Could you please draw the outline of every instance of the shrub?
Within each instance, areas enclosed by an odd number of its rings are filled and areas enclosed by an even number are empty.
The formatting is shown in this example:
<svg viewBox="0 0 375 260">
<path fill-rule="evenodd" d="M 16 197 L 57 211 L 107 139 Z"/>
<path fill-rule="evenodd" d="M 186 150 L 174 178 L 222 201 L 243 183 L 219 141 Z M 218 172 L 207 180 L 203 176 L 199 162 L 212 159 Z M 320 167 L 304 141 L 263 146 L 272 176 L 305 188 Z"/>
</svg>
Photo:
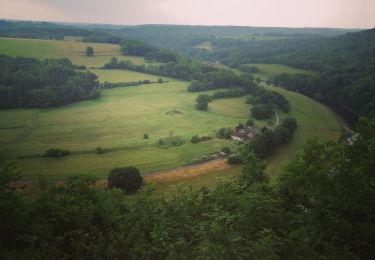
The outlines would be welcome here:
<svg viewBox="0 0 375 260">
<path fill-rule="evenodd" d="M 248 121 L 247 119 L 246 125 L 251 127 L 254 126 L 254 120 L 253 119 L 249 119 Z"/>
<path fill-rule="evenodd" d="M 52 148 L 50 149 L 49 149 L 44 153 L 43 157 L 61 157 L 69 155 L 71 153 L 67 150 L 65 150 Z"/>
<path fill-rule="evenodd" d="M 94 55 L 94 49 L 90 46 L 89 45 L 86 49 L 86 56 L 91 57 Z"/>
<path fill-rule="evenodd" d="M 226 146 L 222 148 L 221 151 L 222 152 L 223 152 L 228 155 L 230 155 L 232 153 L 229 147 Z"/>
<path fill-rule="evenodd" d="M 230 164 L 237 164 L 242 163 L 242 160 L 240 156 L 235 154 L 230 155 L 227 159 L 227 163 Z"/>
<path fill-rule="evenodd" d="M 170 137 L 160 138 L 159 141 L 159 145 L 163 146 L 165 148 L 176 146 L 181 146 L 184 142 L 183 138 L 178 136 L 168 136 Z"/>
<path fill-rule="evenodd" d="M 149 139 L 149 138 L 148 134 L 144 134 L 143 137 L 143 139 Z"/>
<path fill-rule="evenodd" d="M 138 169 L 132 166 L 128 166 L 128 167 L 119 168 L 115 168 L 111 170 L 108 176 L 108 188 L 118 188 L 123 190 L 127 192 L 128 193 L 133 193 L 137 191 L 141 187 L 143 183 L 143 179 Z"/>
<path fill-rule="evenodd" d="M 194 135 L 191 139 L 191 142 L 193 143 L 197 143 L 201 140 L 200 139 L 198 135 Z"/>
<path fill-rule="evenodd" d="M 209 136 L 204 136 L 198 137 L 200 136 L 196 135 L 192 137 L 191 140 L 192 143 L 196 143 L 205 141 L 210 140 L 213 138 Z"/>
<path fill-rule="evenodd" d="M 233 131 L 233 129 L 231 128 L 220 128 L 217 134 L 218 139 L 219 138 L 226 139 L 230 139 L 231 135 Z"/>
<path fill-rule="evenodd" d="M 97 147 L 95 151 L 96 151 L 96 154 L 100 154 L 104 153 L 104 149 L 100 147 Z"/>
</svg>

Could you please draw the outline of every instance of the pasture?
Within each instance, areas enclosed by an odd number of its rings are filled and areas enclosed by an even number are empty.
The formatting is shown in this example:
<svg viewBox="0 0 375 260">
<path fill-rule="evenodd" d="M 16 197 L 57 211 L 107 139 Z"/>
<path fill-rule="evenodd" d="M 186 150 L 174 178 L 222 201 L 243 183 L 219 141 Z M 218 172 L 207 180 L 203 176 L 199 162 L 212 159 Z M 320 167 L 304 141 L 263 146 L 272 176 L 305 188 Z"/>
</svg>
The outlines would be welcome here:
<svg viewBox="0 0 375 260">
<path fill-rule="evenodd" d="M 260 71 L 257 73 L 252 74 L 256 77 L 258 77 L 262 80 L 266 80 L 275 76 L 282 73 L 294 74 L 313 75 L 317 75 L 317 73 L 313 71 L 298 69 L 288 66 L 280 64 L 249 64 L 247 65 L 257 66 Z"/>
<path fill-rule="evenodd" d="M 0 38 L 0 54 L 15 56 L 33 57 L 41 59 L 54 58 L 67 58 L 71 60 L 73 64 L 86 66 L 92 68 L 92 67 L 97 68 L 101 67 L 109 61 L 111 57 L 116 57 L 120 60 L 129 60 L 136 64 L 144 64 L 145 61 L 143 57 L 128 56 L 123 56 L 120 51 L 120 46 L 115 44 L 93 43 L 78 42 L 70 40 L 66 41 L 32 39 L 12 38 Z M 93 47 L 94 51 L 94 57 L 87 57 L 85 53 L 87 45 Z"/>
<path fill-rule="evenodd" d="M 289 100 L 291 107 L 290 116 L 296 118 L 298 125 L 298 127 L 294 135 L 291 143 L 278 149 L 267 161 L 268 168 L 267 169 L 268 173 L 274 178 L 284 163 L 303 151 L 303 147 L 309 139 L 316 138 L 322 141 L 334 140 L 338 140 L 342 132 L 342 128 L 336 115 L 330 108 L 308 97 L 301 94 L 272 86 L 266 85 L 266 89 L 275 91 L 281 94 Z M 287 115 L 281 114 L 281 119 Z"/>
<path fill-rule="evenodd" d="M 92 101 L 85 101 L 62 107 L 47 109 L 13 109 L 0 111 L 0 145 L 1 149 L 0 156 L 2 162 L 16 158 L 23 157 L 17 160 L 17 165 L 25 178 L 34 178 L 40 175 L 51 177 L 59 177 L 65 174 L 76 172 L 92 172 L 102 176 L 107 174 L 110 169 L 117 166 L 132 165 L 137 167 L 143 172 L 179 166 L 194 162 L 204 155 L 216 152 L 224 146 L 234 146 L 228 141 L 215 138 L 211 140 L 196 144 L 190 143 L 190 138 L 195 134 L 215 136 L 217 130 L 222 127 L 232 127 L 241 122 L 245 122 L 247 118 L 246 114 L 242 114 L 238 111 L 248 111 L 250 107 L 237 99 L 229 99 L 221 105 L 232 109 L 232 114 L 224 113 L 220 110 L 213 108 L 206 112 L 197 111 L 194 106 L 197 93 L 188 93 L 186 89 L 188 82 L 177 82 L 158 84 L 151 84 L 142 86 L 102 90 L 102 98 Z M 40 157 L 48 148 L 58 148 L 71 150 L 72 154 L 66 157 L 57 159 Z M 159 139 L 170 136 L 177 136 L 183 138 L 184 144 L 180 146 L 165 148 L 158 144 Z M 102 154 L 95 154 L 95 148 L 101 146 L 106 152 Z M 142 139 L 145 133 L 149 135 L 149 139 Z M 179 113 L 168 113 L 171 111 L 179 111 Z M 233 109 L 234 104 L 238 109 Z"/>
<path fill-rule="evenodd" d="M 148 74 L 133 71 L 125 70 L 114 70 L 94 69 L 90 69 L 89 71 L 97 75 L 100 82 L 105 82 L 105 81 L 113 83 L 130 82 L 134 82 L 139 81 L 148 80 L 152 82 L 157 82 L 159 78 L 161 78 L 165 81 L 175 81 L 175 79 Z"/>
</svg>

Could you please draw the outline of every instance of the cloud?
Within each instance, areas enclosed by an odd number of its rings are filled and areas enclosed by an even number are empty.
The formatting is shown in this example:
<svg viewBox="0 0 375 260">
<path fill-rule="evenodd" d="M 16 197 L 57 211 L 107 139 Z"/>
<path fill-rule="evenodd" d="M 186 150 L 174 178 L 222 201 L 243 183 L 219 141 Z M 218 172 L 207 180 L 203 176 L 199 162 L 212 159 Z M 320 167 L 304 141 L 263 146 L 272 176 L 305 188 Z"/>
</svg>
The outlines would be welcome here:
<svg viewBox="0 0 375 260">
<path fill-rule="evenodd" d="M 248 0 L 125 0 L 1 0 L 0 17 L 18 19 L 97 23 L 126 24 L 203 24 L 265 26 L 306 27 L 348 27 L 369 28 L 375 26 L 375 16 L 373 12 L 375 8 L 375 1 L 370 0 Z"/>
<path fill-rule="evenodd" d="M 167 16 L 160 7 L 160 6 L 164 4 L 165 0 L 154 1 L 150 0 L 85 0 L 33 0 L 43 4 L 48 7 L 57 9 L 64 14 L 67 19 L 74 21 L 96 23 L 106 23 L 129 24 L 156 23 L 155 22 L 163 23 L 173 23 L 173 16 Z"/>
</svg>

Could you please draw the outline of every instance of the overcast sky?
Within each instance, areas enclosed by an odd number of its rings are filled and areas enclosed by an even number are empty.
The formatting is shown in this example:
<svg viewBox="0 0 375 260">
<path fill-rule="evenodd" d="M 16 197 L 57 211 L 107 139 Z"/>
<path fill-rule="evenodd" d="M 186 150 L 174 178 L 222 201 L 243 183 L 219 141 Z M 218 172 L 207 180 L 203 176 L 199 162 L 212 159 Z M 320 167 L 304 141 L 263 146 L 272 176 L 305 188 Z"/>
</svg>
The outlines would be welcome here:
<svg viewBox="0 0 375 260">
<path fill-rule="evenodd" d="M 208 25 L 235 25 L 258 26 L 289 27 L 326 27 L 349 28 L 375 28 L 375 0 L 0 0 L 0 18 L 15 19 L 71 22 L 121 24 L 175 24 Z"/>
</svg>

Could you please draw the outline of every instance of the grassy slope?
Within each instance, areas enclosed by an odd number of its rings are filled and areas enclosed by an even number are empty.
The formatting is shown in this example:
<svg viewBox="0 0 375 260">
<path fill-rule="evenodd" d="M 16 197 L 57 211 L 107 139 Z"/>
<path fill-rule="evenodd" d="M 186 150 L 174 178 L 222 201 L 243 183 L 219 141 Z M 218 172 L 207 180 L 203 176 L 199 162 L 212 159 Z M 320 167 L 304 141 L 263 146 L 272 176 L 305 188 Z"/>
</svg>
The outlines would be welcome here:
<svg viewBox="0 0 375 260">
<path fill-rule="evenodd" d="M 274 181 L 281 167 L 297 154 L 301 153 L 307 140 L 311 138 L 318 138 L 323 141 L 332 140 L 336 140 L 340 137 L 341 131 L 341 127 L 335 113 L 326 106 L 300 94 L 271 86 L 266 86 L 267 89 L 279 92 L 289 100 L 291 107 L 290 114 L 281 114 L 280 117 L 292 116 L 296 118 L 298 122 L 298 127 L 291 143 L 276 150 L 267 160 L 267 171 Z M 218 177 L 233 178 L 240 175 L 241 167 L 236 166 L 226 170 L 211 172 L 206 175 L 197 176 L 188 180 L 184 180 L 183 183 L 191 185 L 196 189 L 206 186 L 212 185 Z M 264 80 L 283 72 L 292 74 L 297 73 L 311 75 L 315 72 L 296 69 L 288 66 L 277 64 L 254 64 L 262 71 L 257 75 Z M 211 108 L 215 107 L 216 110 L 225 114 L 228 110 L 232 114 L 234 109 L 238 115 L 246 116 L 249 110 L 243 110 L 237 107 L 241 102 L 236 103 L 229 107 L 220 105 L 227 101 L 224 99 L 210 104 Z M 158 192 L 166 192 L 175 190 L 175 184 L 181 184 L 182 182 L 174 181 L 175 182 L 157 183 L 156 188 Z"/>
<path fill-rule="evenodd" d="M 210 110 L 214 113 L 196 111 L 194 106 L 197 93 L 190 93 L 186 92 L 187 82 L 172 82 L 161 84 L 153 84 L 135 87 L 119 88 L 103 91 L 103 97 L 98 100 L 81 102 L 63 107 L 48 109 L 24 109 L 0 110 L 0 157 L 9 159 L 13 157 L 43 153 L 47 149 L 53 147 L 68 149 L 72 151 L 73 155 L 60 159 L 30 158 L 19 160 L 18 165 L 23 172 L 25 176 L 34 176 L 40 173 L 50 176 L 57 176 L 71 172 L 80 172 L 93 171 L 105 175 L 112 167 L 132 164 L 138 167 L 143 171 L 147 171 L 183 165 L 205 154 L 217 151 L 224 145 L 228 145 L 228 141 L 216 139 L 194 145 L 189 142 L 192 135 L 201 134 L 214 136 L 217 129 L 226 126 L 232 126 L 247 119 L 222 115 L 220 111 Z M 157 143 L 160 138 L 169 136 L 171 134 L 182 137 L 187 141 L 183 146 L 166 149 L 158 147 Z M 229 99 L 223 104 L 229 107 L 236 106 L 241 110 L 248 110 L 248 106 L 241 101 L 242 107 L 238 105 L 238 99 Z M 93 152 L 97 146 L 113 150 L 109 153 L 97 155 Z M 183 115 L 169 115 L 165 113 L 173 109 L 181 111 Z M 146 140 L 142 138 L 144 133 L 149 134 L 150 139 Z"/>
<path fill-rule="evenodd" d="M 50 58 L 68 58 L 75 64 L 80 65 L 84 65 L 88 67 L 100 67 L 109 61 L 111 57 L 116 57 L 120 60 L 129 60 L 136 64 L 142 64 L 146 61 L 141 57 L 125 56 L 121 55 L 119 46 L 114 44 L 89 43 L 70 41 L 41 40 L 37 39 L 28 39 L 0 38 L 0 54 L 4 54 L 14 56 L 34 57 L 43 59 Z M 95 52 L 94 57 L 89 57 L 85 56 L 85 51 L 87 46 L 92 46 Z"/>
<path fill-rule="evenodd" d="M 145 171 L 181 165 L 204 154 L 215 151 L 228 142 L 217 139 L 195 145 L 189 144 L 188 139 L 195 134 L 213 134 L 218 127 L 233 126 L 240 121 L 245 121 L 249 113 L 249 106 L 244 104 L 244 98 L 219 100 L 211 103 L 208 113 L 196 111 L 193 106 L 196 94 L 186 93 L 186 83 L 179 82 L 156 84 L 134 88 L 122 88 L 102 91 L 104 96 L 101 100 L 83 102 L 64 107 L 45 110 L 28 109 L 0 110 L 0 161 L 22 155 L 38 154 L 51 147 L 69 148 L 75 153 L 70 157 L 59 159 L 51 159 L 31 158 L 18 161 L 18 165 L 25 175 L 30 177 L 42 174 L 50 176 L 57 176 L 71 172 L 82 172 L 93 171 L 103 175 L 114 166 L 133 164 Z M 298 121 L 299 127 L 291 144 L 281 148 L 268 160 L 268 172 L 274 176 L 280 166 L 292 156 L 299 153 L 308 138 L 317 137 L 323 140 L 337 139 L 340 133 L 340 127 L 332 111 L 320 104 L 304 96 L 284 90 L 267 86 L 282 93 L 290 100 L 292 109 L 291 113 Z M 58 41 L 19 39 L 0 39 L 0 54 L 31 56 L 42 58 L 52 58 L 69 57 L 74 63 L 94 67 L 102 66 L 113 56 L 120 55 L 119 46 L 108 44 L 92 44 L 70 41 L 66 42 Z M 156 76 L 125 71 L 109 71 L 95 70 L 101 81 L 124 82 L 159 78 Z M 313 72 L 299 70 L 282 65 L 268 64 L 253 64 L 259 67 L 261 71 L 257 76 L 266 79 L 282 72 L 312 74 Z M 167 136 L 171 133 L 185 137 L 187 141 L 184 146 L 162 150 L 156 146 L 158 138 Z M 216 172 L 183 181 L 201 187 L 201 183 L 211 183 Z M 93 46 L 96 53 L 96 57 L 90 58 L 83 56 L 87 45 Z M 113 149 L 112 152 L 97 156 L 93 150 L 98 146 Z M 223 170 L 217 175 L 224 175 L 228 172 L 233 175 L 239 175 L 240 166 L 229 170 Z M 166 116 L 165 112 L 171 109 L 179 109 L 185 115 Z M 145 63 L 141 57 L 118 57 L 124 59 L 130 59 L 135 63 Z M 143 132 L 151 135 L 149 140 L 142 140 Z M 170 187 L 177 183 L 162 184 L 162 187 Z"/>
<path fill-rule="evenodd" d="M 289 101 L 291 105 L 291 110 L 289 115 L 297 119 L 298 124 L 298 128 L 291 143 L 277 150 L 268 160 L 268 171 L 273 178 L 276 175 L 282 165 L 303 150 L 303 147 L 308 139 L 314 138 L 318 138 L 323 141 L 336 140 L 341 136 L 341 126 L 334 112 L 326 106 L 307 97 L 298 93 L 293 92 L 271 86 L 266 86 L 267 89 L 277 91 L 286 97 Z M 285 117 L 286 115 L 282 113 L 281 117 Z"/>
<path fill-rule="evenodd" d="M 103 82 L 106 81 L 114 83 L 125 82 L 133 82 L 141 80 L 149 80 L 153 82 L 155 82 L 160 78 L 161 78 L 165 81 L 175 81 L 175 79 L 148 74 L 133 71 L 123 70 L 113 70 L 93 69 L 88 70 L 95 74 L 99 77 L 99 81 Z"/>
<path fill-rule="evenodd" d="M 298 69 L 289 66 L 278 64 L 248 64 L 258 67 L 260 71 L 259 73 L 255 73 L 254 76 L 257 77 L 261 78 L 262 80 L 266 80 L 275 76 L 282 73 L 297 74 L 311 75 L 315 75 L 317 73 L 315 72 L 306 70 Z"/>
</svg>

